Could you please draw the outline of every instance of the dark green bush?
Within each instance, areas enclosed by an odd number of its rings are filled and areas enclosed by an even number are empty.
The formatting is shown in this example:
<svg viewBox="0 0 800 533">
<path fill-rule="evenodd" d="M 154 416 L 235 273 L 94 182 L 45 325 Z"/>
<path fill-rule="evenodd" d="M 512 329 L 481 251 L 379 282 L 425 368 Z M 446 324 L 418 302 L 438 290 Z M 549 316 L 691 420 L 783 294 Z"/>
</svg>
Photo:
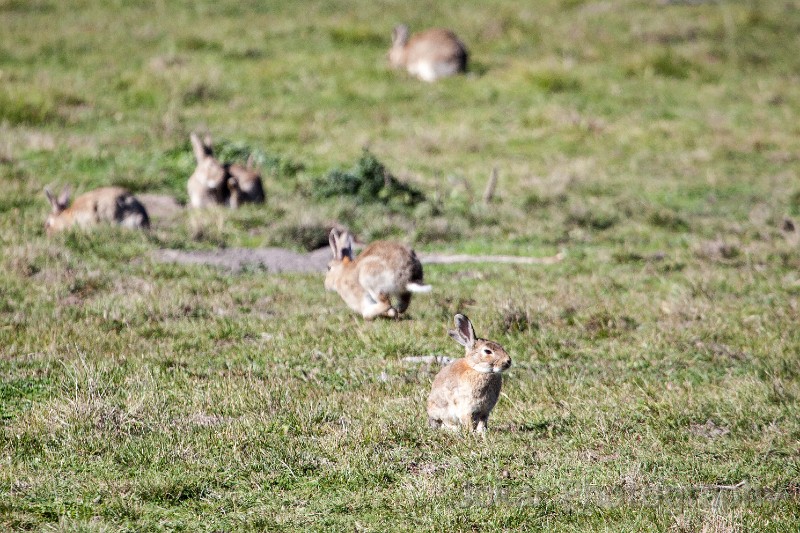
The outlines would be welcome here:
<svg viewBox="0 0 800 533">
<path fill-rule="evenodd" d="M 425 200 L 425 195 L 418 189 L 395 178 L 387 170 L 369 151 L 365 150 L 356 165 L 348 171 L 334 169 L 314 182 L 313 196 L 319 199 L 324 199 L 341 196 L 347 196 L 354 197 L 362 203 L 381 203 L 395 209 L 403 209 L 415 206 Z"/>
</svg>

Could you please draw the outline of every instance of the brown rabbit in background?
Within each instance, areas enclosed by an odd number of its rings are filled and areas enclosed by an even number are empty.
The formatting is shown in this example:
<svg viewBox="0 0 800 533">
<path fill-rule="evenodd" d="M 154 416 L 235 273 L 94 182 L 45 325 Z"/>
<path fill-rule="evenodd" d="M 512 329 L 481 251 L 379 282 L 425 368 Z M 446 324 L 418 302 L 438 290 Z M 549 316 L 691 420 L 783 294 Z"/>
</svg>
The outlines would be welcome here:
<svg viewBox="0 0 800 533">
<path fill-rule="evenodd" d="M 149 228 L 149 218 L 146 210 L 140 202 L 124 188 L 118 187 L 104 187 L 83 194 L 77 197 L 73 203 L 69 205 L 70 190 L 67 186 L 56 199 L 49 189 L 45 189 L 45 194 L 51 204 L 52 210 L 45 223 L 45 229 L 48 235 L 75 226 L 82 228 L 88 228 L 103 223 L 111 223 L 131 228 Z"/>
<path fill-rule="evenodd" d="M 489 414 L 499 399 L 502 383 L 501 373 L 511 367 L 511 359 L 502 346 L 495 342 L 476 337 L 472 323 L 465 315 L 456 314 L 454 318 L 456 329 L 449 331 L 449 335 L 465 348 L 465 357 L 457 360 L 442 368 L 435 378 L 427 403 L 428 420 L 431 427 L 438 428 L 443 425 L 449 429 L 457 429 L 459 424 L 479 433 L 486 431 Z"/>
<path fill-rule="evenodd" d="M 190 207 L 201 208 L 216 205 L 225 205 L 229 203 L 230 193 L 228 180 L 229 174 L 227 170 L 213 155 L 213 149 L 209 135 L 202 140 L 193 132 L 190 138 L 197 165 L 195 170 L 189 179 L 187 185 Z"/>
<path fill-rule="evenodd" d="M 229 204 L 233 208 L 237 208 L 242 203 L 263 203 L 265 198 L 261 177 L 254 167 L 252 154 L 248 159 L 246 166 L 235 164 L 227 166 L 228 176 L 228 186 L 230 194 Z"/>
<path fill-rule="evenodd" d="M 405 312 L 409 305 L 413 292 L 429 292 L 432 287 L 423 284 L 423 270 L 420 262 L 413 250 L 403 244 L 385 241 L 375 242 L 366 247 L 358 257 L 353 259 L 353 238 L 348 232 L 339 233 L 335 228 L 328 237 L 334 258 L 329 263 L 324 285 L 326 290 L 336 290 L 348 306 L 369 320 L 378 316 L 395 317 Z M 391 297 L 397 297 L 397 308 L 392 307 Z"/>
<path fill-rule="evenodd" d="M 394 28 L 392 36 L 392 46 L 388 54 L 390 65 L 395 68 L 405 68 L 409 73 L 426 82 L 432 82 L 444 77 L 453 75 L 466 71 L 468 53 L 464 44 L 452 31 L 439 28 L 432 28 L 409 37 L 409 28 L 405 25 L 399 25 Z"/>
</svg>

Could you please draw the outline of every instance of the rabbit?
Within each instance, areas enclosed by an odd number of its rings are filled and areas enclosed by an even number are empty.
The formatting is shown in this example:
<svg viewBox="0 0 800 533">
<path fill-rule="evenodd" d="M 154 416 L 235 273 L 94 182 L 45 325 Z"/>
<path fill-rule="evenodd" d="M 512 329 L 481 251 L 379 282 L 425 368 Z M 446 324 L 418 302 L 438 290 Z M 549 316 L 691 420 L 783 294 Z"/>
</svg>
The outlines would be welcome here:
<svg viewBox="0 0 800 533">
<path fill-rule="evenodd" d="M 56 199 L 47 187 L 44 192 L 52 207 L 52 213 L 46 218 L 45 228 L 47 235 L 75 226 L 86 228 L 102 223 L 112 223 L 131 228 L 149 228 L 150 224 L 148 213 L 143 205 L 126 189 L 119 187 L 103 187 L 83 194 L 75 199 L 73 203 L 69 205 L 70 190 L 67 186 Z"/>
<path fill-rule="evenodd" d="M 196 169 L 190 177 L 187 186 L 189 198 L 189 205 L 194 208 L 201 208 L 216 205 L 228 205 L 230 197 L 229 181 L 230 175 L 228 169 L 213 156 L 213 150 L 210 137 L 206 136 L 202 141 L 195 133 L 191 133 L 190 138 L 197 164 Z"/>
<path fill-rule="evenodd" d="M 449 429 L 456 429 L 461 425 L 479 433 L 486 432 L 488 417 L 498 400 L 502 384 L 502 373 L 511 367 L 511 358 L 499 343 L 476 337 L 471 321 L 465 315 L 456 314 L 454 318 L 456 329 L 449 331 L 449 335 L 457 342 L 465 347 L 465 357 L 454 361 L 441 369 L 435 378 L 427 402 L 428 423 L 433 428 L 438 428 L 443 425 Z"/>
<path fill-rule="evenodd" d="M 229 201 L 230 208 L 238 208 L 241 203 L 249 202 L 252 203 L 263 203 L 265 198 L 260 174 L 254 168 L 252 154 L 248 159 L 246 166 L 235 164 L 227 166 L 228 177 Z"/>
<path fill-rule="evenodd" d="M 395 318 L 407 310 L 414 292 L 429 292 L 432 287 L 423 284 L 423 271 L 422 266 L 414 251 L 405 245 L 396 242 L 380 241 L 371 244 L 365 248 L 357 258 L 353 258 L 353 237 L 347 232 L 339 233 L 334 227 L 329 236 L 329 241 L 334 257 L 329 263 L 324 285 L 327 290 L 337 291 L 348 306 L 368 320 L 380 316 Z M 390 297 L 397 297 L 397 306 L 393 308 Z"/>
<path fill-rule="evenodd" d="M 439 28 L 433 28 L 414 35 L 409 38 L 409 30 L 406 25 L 402 24 L 395 27 L 392 34 L 392 46 L 388 54 L 389 63 L 394 68 L 405 68 L 409 73 L 426 82 L 433 82 L 441 78 L 466 71 L 468 52 L 462 41 L 451 31 Z"/>
</svg>

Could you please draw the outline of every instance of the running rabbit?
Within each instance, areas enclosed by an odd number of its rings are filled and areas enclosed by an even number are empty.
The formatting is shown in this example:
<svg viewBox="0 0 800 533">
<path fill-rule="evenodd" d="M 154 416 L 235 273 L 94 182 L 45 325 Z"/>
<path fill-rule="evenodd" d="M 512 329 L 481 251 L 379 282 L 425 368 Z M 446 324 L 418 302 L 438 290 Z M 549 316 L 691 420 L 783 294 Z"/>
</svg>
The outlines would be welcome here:
<svg viewBox="0 0 800 533">
<path fill-rule="evenodd" d="M 378 316 L 396 317 L 407 310 L 414 292 L 429 292 L 432 287 L 423 284 L 423 271 L 422 266 L 414 251 L 405 245 L 396 242 L 378 241 L 367 246 L 357 258 L 353 257 L 353 238 L 348 232 L 339 233 L 334 228 L 328 237 L 333 254 L 333 258 L 329 263 L 324 285 L 327 290 L 336 290 L 350 308 L 362 314 L 364 318 L 370 320 Z M 397 298 L 397 306 L 392 308 L 391 297 Z"/>
</svg>

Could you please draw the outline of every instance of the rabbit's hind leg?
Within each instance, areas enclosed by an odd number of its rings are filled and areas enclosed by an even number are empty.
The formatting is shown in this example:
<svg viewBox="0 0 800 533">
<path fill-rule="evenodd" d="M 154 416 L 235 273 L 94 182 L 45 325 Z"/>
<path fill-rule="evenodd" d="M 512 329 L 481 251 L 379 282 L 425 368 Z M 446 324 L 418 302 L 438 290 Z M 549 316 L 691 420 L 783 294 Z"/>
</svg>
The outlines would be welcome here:
<svg viewBox="0 0 800 533">
<path fill-rule="evenodd" d="M 407 292 L 399 295 L 397 304 L 396 309 L 398 314 L 402 314 L 406 311 L 410 304 L 412 296 L 412 292 Z"/>
<path fill-rule="evenodd" d="M 365 319 L 370 320 L 375 318 L 378 316 L 385 316 L 391 318 L 397 317 L 396 309 L 392 308 L 390 300 L 388 296 L 384 294 L 379 294 L 377 295 L 369 294 L 374 303 L 366 305 L 362 308 L 362 315 Z"/>
</svg>

